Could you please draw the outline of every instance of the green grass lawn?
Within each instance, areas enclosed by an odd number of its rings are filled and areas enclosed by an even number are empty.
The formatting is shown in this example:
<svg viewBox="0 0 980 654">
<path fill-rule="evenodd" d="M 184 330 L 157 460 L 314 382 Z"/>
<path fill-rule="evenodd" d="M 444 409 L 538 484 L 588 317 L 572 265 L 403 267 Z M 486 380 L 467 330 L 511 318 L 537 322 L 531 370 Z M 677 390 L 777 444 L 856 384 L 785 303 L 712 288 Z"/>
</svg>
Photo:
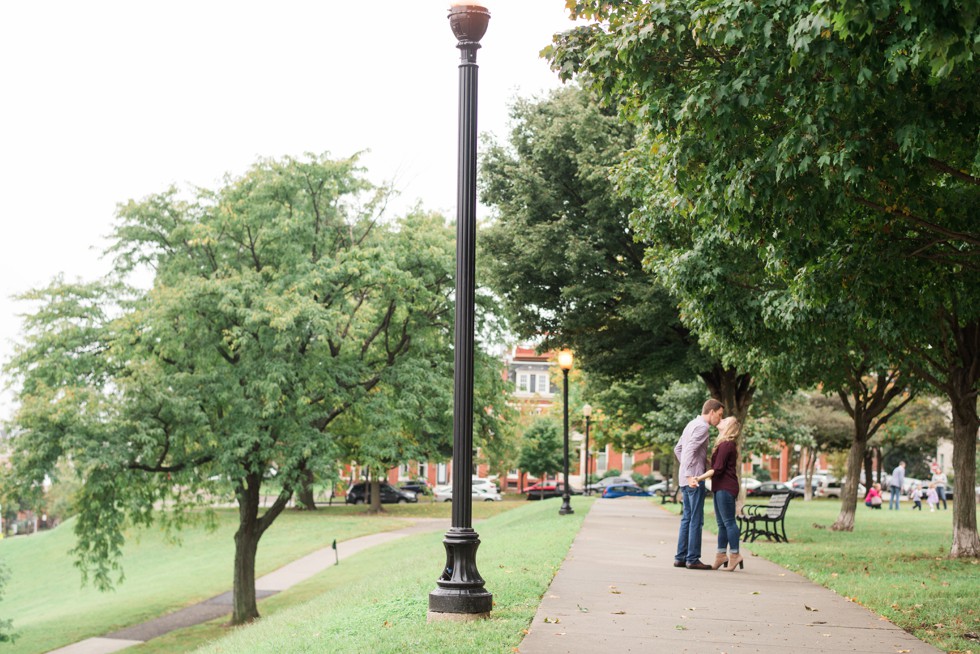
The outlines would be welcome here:
<svg viewBox="0 0 980 654">
<path fill-rule="evenodd" d="M 840 512 L 840 502 L 835 500 L 792 500 L 786 516 L 786 528 L 790 543 L 780 544 L 757 541 L 746 546 L 754 553 L 796 572 L 861 604 L 923 640 L 949 652 L 980 652 L 980 560 L 951 560 L 947 558 L 952 538 L 952 511 L 912 511 L 906 503 L 899 511 L 871 510 L 859 503 L 853 532 L 833 532 L 829 528 Z M 713 531 L 716 527 L 710 500 L 706 502 L 706 527 Z"/>
<path fill-rule="evenodd" d="M 593 500 L 576 497 L 576 514 L 558 516 L 559 501 L 509 503 L 511 510 L 474 525 L 483 540 L 476 559 L 487 588 L 494 596 L 494 608 L 490 619 L 471 623 L 426 623 L 428 599 L 444 560 L 443 533 L 423 534 L 367 550 L 289 590 L 261 602 L 262 621 L 250 626 L 227 630 L 216 622 L 168 635 L 127 651 L 137 654 L 187 651 L 190 645 L 221 637 L 196 651 L 229 653 L 352 652 L 392 653 L 449 651 L 461 653 L 507 652 L 518 646 L 536 611 L 541 598 L 561 564 Z"/>
<path fill-rule="evenodd" d="M 90 586 L 81 587 L 81 578 L 68 551 L 75 545 L 71 521 L 54 530 L 0 541 L 0 559 L 11 569 L 11 578 L 0 601 L 0 618 L 12 619 L 19 638 L 13 645 L 0 646 L 3 652 L 22 654 L 41 652 L 144 621 L 228 591 L 232 586 L 233 536 L 237 521 L 237 510 L 217 510 L 217 531 L 209 532 L 200 525 L 183 532 L 181 546 L 170 544 L 159 530 L 135 530 L 129 535 L 122 562 L 126 579 L 114 592 L 102 593 Z M 313 512 L 285 511 L 260 541 L 257 564 L 257 577 L 306 554 L 329 545 L 334 538 L 340 541 L 371 533 L 404 527 L 407 521 L 393 518 L 446 517 L 448 526 L 450 504 L 388 505 L 384 516 L 366 516 L 364 507 L 336 506 Z M 514 503 L 500 502 L 474 505 L 474 518 L 487 517 L 520 505 Z"/>
</svg>

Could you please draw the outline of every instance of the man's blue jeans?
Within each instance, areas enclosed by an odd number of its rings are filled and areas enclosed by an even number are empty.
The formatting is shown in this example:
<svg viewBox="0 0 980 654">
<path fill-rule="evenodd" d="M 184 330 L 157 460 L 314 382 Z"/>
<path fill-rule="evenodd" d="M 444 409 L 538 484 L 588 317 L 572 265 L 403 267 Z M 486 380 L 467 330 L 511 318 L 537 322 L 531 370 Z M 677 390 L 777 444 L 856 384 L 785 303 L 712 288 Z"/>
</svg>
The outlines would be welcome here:
<svg viewBox="0 0 980 654">
<path fill-rule="evenodd" d="M 701 555 L 701 543 L 704 518 L 703 506 L 706 492 L 704 482 L 700 482 L 697 488 L 682 486 L 682 514 L 679 532 L 677 551 L 674 560 L 689 563 L 699 562 Z"/>
<path fill-rule="evenodd" d="M 718 552 L 723 553 L 729 550 L 733 553 L 739 552 L 739 540 L 740 532 L 736 518 L 736 496 L 726 490 L 719 490 L 714 493 L 714 508 L 718 529 Z"/>
<path fill-rule="evenodd" d="M 890 490 L 889 509 L 899 510 L 899 505 L 901 494 L 901 488 L 897 486 L 890 486 Z"/>
</svg>

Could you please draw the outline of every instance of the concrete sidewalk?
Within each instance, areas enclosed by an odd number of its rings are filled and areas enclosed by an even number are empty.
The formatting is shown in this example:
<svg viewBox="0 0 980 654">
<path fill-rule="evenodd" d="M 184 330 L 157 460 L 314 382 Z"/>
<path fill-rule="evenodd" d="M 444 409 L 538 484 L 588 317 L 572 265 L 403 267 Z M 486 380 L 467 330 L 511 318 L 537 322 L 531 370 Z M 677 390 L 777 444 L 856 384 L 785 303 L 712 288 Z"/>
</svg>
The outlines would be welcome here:
<svg viewBox="0 0 980 654">
<path fill-rule="evenodd" d="M 672 567 L 680 518 L 642 498 L 596 500 L 566 558 L 539 606 L 529 633 L 518 648 L 521 654 L 616 652 L 770 653 L 805 652 L 880 654 L 942 654 L 939 650 L 921 641 L 864 608 L 800 576 L 741 549 L 746 558 L 744 570 L 699 571 Z M 705 531 L 703 538 L 702 562 L 713 562 L 716 537 Z M 705 522 L 715 519 L 708 511 Z"/>
<path fill-rule="evenodd" d="M 324 548 L 294 561 L 256 580 L 256 599 L 268 597 L 291 587 L 334 565 L 338 559 L 342 560 L 366 549 L 410 535 L 449 528 L 449 520 L 440 518 L 420 518 L 411 520 L 410 525 L 400 529 L 372 534 L 340 542 L 336 554 L 332 548 Z M 230 591 L 205 601 L 146 622 L 128 627 L 101 637 L 93 637 L 49 652 L 49 654 L 109 654 L 141 643 L 175 630 L 210 621 L 232 612 L 232 596 Z"/>
</svg>

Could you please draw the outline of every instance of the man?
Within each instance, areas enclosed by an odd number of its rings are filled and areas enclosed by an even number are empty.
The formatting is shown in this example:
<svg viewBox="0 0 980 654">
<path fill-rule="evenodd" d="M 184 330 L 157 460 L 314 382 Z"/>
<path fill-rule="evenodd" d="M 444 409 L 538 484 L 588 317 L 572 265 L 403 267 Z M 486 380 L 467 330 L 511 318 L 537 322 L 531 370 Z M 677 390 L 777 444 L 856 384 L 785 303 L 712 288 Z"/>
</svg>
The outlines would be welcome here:
<svg viewBox="0 0 980 654">
<path fill-rule="evenodd" d="M 705 496 L 705 482 L 695 479 L 706 471 L 709 436 L 709 427 L 716 427 L 723 418 L 724 410 L 723 405 L 716 400 L 710 399 L 704 403 L 701 415 L 688 423 L 673 451 L 679 462 L 679 478 L 682 485 L 682 512 L 677 551 L 675 555 L 674 567 L 684 567 L 697 570 L 711 570 L 711 566 L 700 562 L 702 532 L 704 519 L 703 508 Z"/>
<path fill-rule="evenodd" d="M 905 477 L 905 471 L 906 463 L 902 460 L 897 467 L 893 470 L 890 482 L 890 489 L 889 510 L 898 510 Z"/>
</svg>

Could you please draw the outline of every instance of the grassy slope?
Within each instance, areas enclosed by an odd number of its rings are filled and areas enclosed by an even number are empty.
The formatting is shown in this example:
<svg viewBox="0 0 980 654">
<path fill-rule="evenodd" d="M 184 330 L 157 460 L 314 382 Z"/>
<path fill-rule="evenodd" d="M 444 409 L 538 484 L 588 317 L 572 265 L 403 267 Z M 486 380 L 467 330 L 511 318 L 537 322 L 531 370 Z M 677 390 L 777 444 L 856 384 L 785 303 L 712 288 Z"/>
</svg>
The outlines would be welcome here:
<svg viewBox="0 0 980 654">
<path fill-rule="evenodd" d="M 478 554 L 478 568 L 495 600 L 491 619 L 472 623 L 426 623 L 428 593 L 433 590 L 444 556 L 441 533 L 422 535 L 369 550 L 278 596 L 263 601 L 262 608 L 267 617 L 257 624 L 234 630 L 224 638 L 201 648 L 201 653 L 264 652 L 283 654 L 305 652 L 372 652 L 376 654 L 412 652 L 508 652 L 520 643 L 543 595 L 560 565 L 591 504 L 591 500 L 577 498 L 575 515 L 558 516 L 558 500 L 530 503 L 476 525 L 482 541 Z M 309 601 L 283 609 L 308 597 Z"/>
<path fill-rule="evenodd" d="M 952 538 L 952 512 L 911 511 L 907 503 L 897 512 L 885 509 L 873 511 L 862 505 L 858 506 L 854 532 L 834 532 L 829 529 L 840 511 L 840 502 L 833 500 L 802 501 L 794 499 L 787 513 L 786 528 L 791 543 L 777 544 L 760 541 L 746 545 L 752 552 L 794 571 L 863 605 L 921 639 L 949 652 L 980 652 L 980 604 L 976 601 L 980 590 L 980 560 L 951 560 L 947 558 Z M 709 500 L 706 504 L 706 527 L 713 531 L 716 527 Z"/>
<path fill-rule="evenodd" d="M 90 636 L 95 636 L 154 617 L 227 591 L 232 583 L 233 537 L 238 513 L 232 510 L 219 510 L 217 531 L 210 532 L 199 525 L 182 533 L 182 547 L 170 544 L 159 530 L 135 531 L 128 539 L 122 562 L 126 579 L 114 592 L 102 593 L 89 586 L 82 587 L 80 575 L 68 553 L 75 543 L 70 522 L 52 531 L 0 541 L 0 558 L 11 568 L 12 576 L 0 604 L 0 617 L 13 620 L 19 638 L 13 646 L 2 646 L 5 653 L 43 652 Z M 256 576 L 267 573 L 296 558 L 326 546 L 335 538 L 341 540 L 404 526 L 404 522 L 362 516 L 351 507 L 338 507 L 314 513 L 286 511 L 260 541 Z"/>
</svg>

